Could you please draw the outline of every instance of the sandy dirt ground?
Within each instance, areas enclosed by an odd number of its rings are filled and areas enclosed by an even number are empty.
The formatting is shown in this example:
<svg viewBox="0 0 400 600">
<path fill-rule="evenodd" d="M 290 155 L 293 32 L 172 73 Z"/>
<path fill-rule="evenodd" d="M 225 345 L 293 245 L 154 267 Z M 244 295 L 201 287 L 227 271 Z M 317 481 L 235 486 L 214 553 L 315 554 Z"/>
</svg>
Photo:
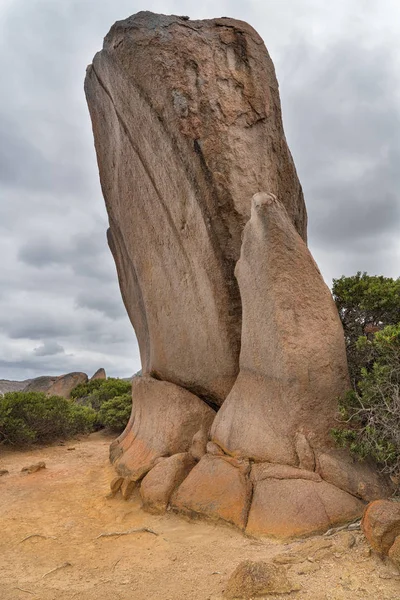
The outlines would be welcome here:
<svg viewBox="0 0 400 600">
<path fill-rule="evenodd" d="M 106 600 L 217 600 L 223 597 L 223 590 L 230 575 L 241 560 L 283 560 L 290 579 L 302 587 L 298 592 L 267 597 L 319 600 L 400 600 L 400 577 L 392 567 L 370 552 L 360 532 L 340 532 L 328 538 L 320 536 L 307 542 L 301 541 L 284 544 L 269 540 L 251 540 L 232 528 L 199 520 L 190 522 L 172 513 L 155 517 L 142 511 L 138 494 L 127 502 L 118 497 L 111 499 L 106 498 L 113 472 L 108 462 L 108 446 L 111 439 L 100 432 L 60 445 L 20 452 L 0 449 L 0 469 L 8 469 L 9 474 L 0 477 L 0 600 Z M 47 468 L 32 474 L 21 474 L 22 467 L 44 460 Z M 157 533 L 139 532 L 121 536 L 99 536 L 104 533 L 120 532 L 146 527 Z"/>
</svg>

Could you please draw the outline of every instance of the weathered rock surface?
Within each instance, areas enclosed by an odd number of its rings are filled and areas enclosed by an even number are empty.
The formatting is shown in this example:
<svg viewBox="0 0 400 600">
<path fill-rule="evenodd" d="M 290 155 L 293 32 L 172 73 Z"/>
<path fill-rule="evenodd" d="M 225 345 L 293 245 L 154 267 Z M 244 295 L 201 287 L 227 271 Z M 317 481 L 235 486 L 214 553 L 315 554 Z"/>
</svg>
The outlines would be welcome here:
<svg viewBox="0 0 400 600">
<path fill-rule="evenodd" d="M 207 451 L 207 447 L 209 431 L 203 430 L 199 430 L 194 436 L 192 442 L 190 450 L 191 454 L 195 460 L 199 461 L 202 457 Z"/>
<path fill-rule="evenodd" d="M 361 514 L 364 506 L 361 501 L 341 490 L 323 481 L 318 482 L 300 479 L 288 479 L 284 480 L 272 479 L 266 479 L 256 483 L 254 487 L 253 496 L 246 529 L 247 533 L 251 535 L 268 535 L 281 538 L 304 535 L 313 532 L 322 532 L 338 522 L 350 521 Z"/>
<path fill-rule="evenodd" d="M 166 511 L 172 492 L 182 483 L 196 463 L 193 457 L 188 453 L 180 453 L 164 459 L 157 463 L 144 478 L 141 483 L 140 490 L 144 508 L 150 512 L 155 513 L 162 513 Z"/>
<path fill-rule="evenodd" d="M 251 485 L 244 471 L 220 457 L 206 454 L 187 477 L 173 497 L 171 503 L 174 508 L 189 515 L 200 515 L 215 519 L 221 519 L 233 524 L 242 529 L 246 526 L 247 518 L 251 496 Z"/>
<path fill-rule="evenodd" d="M 85 88 L 92 121 L 102 187 L 110 220 L 109 242 L 116 262 L 123 299 L 138 338 L 144 374 L 155 374 L 158 378 L 176 383 L 221 405 L 235 380 L 238 371 L 241 302 L 233 270 L 240 253 L 242 229 L 250 214 L 249 198 L 259 189 L 268 189 L 282 199 L 297 230 L 306 238 L 306 213 L 301 189 L 283 131 L 277 82 L 272 62 L 260 37 L 248 24 L 230 19 L 188 22 L 178 17 L 142 12 L 114 25 L 105 39 L 103 50 L 97 54 L 87 72 Z"/>
<path fill-rule="evenodd" d="M 106 373 L 104 368 L 99 368 L 93 375 L 90 379 L 90 381 L 98 379 L 106 379 Z"/>
<path fill-rule="evenodd" d="M 118 474 L 132 481 L 140 480 L 154 466 L 157 459 L 189 451 L 194 434 L 200 429 L 208 429 L 215 415 L 214 411 L 195 395 L 172 383 L 157 380 L 150 377 L 143 376 L 132 379 L 132 392 L 133 404 L 131 418 L 125 430 L 117 440 L 111 445 L 111 457 L 116 467 Z"/>
<path fill-rule="evenodd" d="M 240 260 L 237 264 L 236 272 L 242 299 L 243 317 L 239 375 L 231 391 L 217 415 L 210 435 L 227 453 L 265 461 L 297 466 L 299 462 L 295 445 L 296 433 L 302 432 L 314 448 L 330 444 L 329 431 L 333 424 L 337 409 L 337 398 L 349 388 L 349 382 L 343 332 L 333 299 L 306 245 L 293 226 L 283 205 L 271 194 L 258 193 L 253 198 L 251 218 L 245 228 Z"/>
<path fill-rule="evenodd" d="M 257 194 L 253 200 L 252 216 L 245 228 L 241 256 L 236 269 L 243 305 L 242 344 L 239 375 L 230 393 L 215 418 L 211 430 L 212 443 L 232 457 L 257 461 L 252 467 L 251 476 L 254 486 L 246 530 L 250 535 L 269 535 L 287 537 L 325 530 L 333 525 L 361 516 L 364 505 L 355 495 L 362 498 L 372 494 L 388 494 L 391 488 L 374 475 L 371 466 L 345 463 L 347 468 L 341 479 L 336 478 L 337 487 L 323 480 L 321 474 L 308 469 L 315 468 L 315 457 L 326 451 L 320 462 L 331 476 L 334 468 L 327 469 L 327 454 L 331 445 L 330 428 L 334 425 L 338 398 L 349 386 L 343 335 L 336 308 L 331 296 L 305 244 L 294 228 L 283 205 L 271 194 Z M 196 489 L 206 489 L 213 502 L 203 513 L 221 516 L 213 499 L 223 493 L 219 478 L 211 479 L 207 469 L 200 469 L 201 464 L 207 464 L 204 458 L 184 483 L 185 498 L 196 498 Z"/>
<path fill-rule="evenodd" d="M 54 394 L 63 396 L 68 398 L 73 387 L 81 383 L 85 383 L 88 379 L 86 373 L 70 373 L 59 376 L 42 376 L 20 382 L 16 381 L 0 380 L 0 393 L 5 393 L 11 391 L 38 392 L 44 392 L 50 395 Z M 105 378 L 105 373 L 104 369 L 99 369 L 90 379 Z"/>
<path fill-rule="evenodd" d="M 56 395 L 61 396 L 65 398 L 69 398 L 73 388 L 78 385 L 87 382 L 88 378 L 87 374 L 80 372 L 67 373 L 69 374 L 58 376 L 51 386 L 46 391 L 47 395 Z"/>
<path fill-rule="evenodd" d="M 291 583 L 288 578 L 285 568 L 264 562 L 257 562 L 246 560 L 239 564 L 229 579 L 224 594 L 224 598 L 231 600 L 240 599 L 248 600 L 252 598 L 263 597 L 267 595 L 286 594 L 300 589 L 300 587 Z"/>
<path fill-rule="evenodd" d="M 251 481 L 256 482 L 268 479 L 277 479 L 281 480 L 288 479 L 299 479 L 320 482 L 322 478 L 317 473 L 303 469 L 289 466 L 270 463 L 254 463 L 251 472 Z"/>
<path fill-rule="evenodd" d="M 306 470 L 313 471 L 315 470 L 315 455 L 313 450 L 304 433 L 297 432 L 295 436 L 295 451 L 298 457 L 299 463 L 299 467 Z"/>
<path fill-rule="evenodd" d="M 388 497 L 394 492 L 394 486 L 391 485 L 390 479 L 382 476 L 376 471 L 375 466 L 367 461 L 361 462 L 349 455 L 346 451 L 338 450 L 330 450 L 329 453 L 323 453 L 318 456 L 318 465 L 317 470 L 323 479 L 359 498 L 369 502 L 384 497 Z"/>
<path fill-rule="evenodd" d="M 226 456 L 222 450 L 218 445 L 213 442 L 208 442 L 206 448 L 207 453 L 212 455 L 219 456 Z"/>
<path fill-rule="evenodd" d="M 364 513 L 362 521 L 362 528 L 367 539 L 374 550 L 381 554 L 386 555 L 393 544 L 397 536 L 400 536 L 400 503 L 384 500 L 377 500 L 368 505 Z"/>
</svg>

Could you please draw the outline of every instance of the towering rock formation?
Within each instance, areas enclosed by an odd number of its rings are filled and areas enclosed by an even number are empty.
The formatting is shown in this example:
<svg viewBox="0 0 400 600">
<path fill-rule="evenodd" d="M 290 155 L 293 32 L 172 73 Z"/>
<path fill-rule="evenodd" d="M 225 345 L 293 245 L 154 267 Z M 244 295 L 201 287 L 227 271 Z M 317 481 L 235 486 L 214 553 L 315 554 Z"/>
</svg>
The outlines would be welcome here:
<svg viewBox="0 0 400 600">
<path fill-rule="evenodd" d="M 339 469 L 343 459 L 330 453 L 328 431 L 333 422 L 337 398 L 348 386 L 343 334 L 332 299 L 306 246 L 306 213 L 301 189 L 283 131 L 277 82 L 271 60 L 259 35 L 246 23 L 224 18 L 204 22 L 143 12 L 113 26 L 87 72 L 85 88 L 92 121 L 101 182 L 110 222 L 108 241 L 116 262 L 122 297 L 138 338 L 144 376 L 134 381 L 132 417 L 125 431 L 112 446 L 111 455 L 120 476 L 113 482 L 113 492 L 122 487 L 125 497 L 149 470 L 144 495 L 146 506 L 166 506 L 166 490 L 176 509 L 224 519 L 253 532 L 287 535 L 318 530 L 359 513 L 363 505 L 351 492 L 322 481 L 318 456 L 324 454 L 329 473 Z M 271 516 L 283 493 L 288 499 L 286 508 Z M 187 451 L 199 462 L 183 481 L 191 464 Z M 381 483 L 374 480 L 368 487 L 381 494 Z M 159 495 L 152 503 L 151 489 Z M 278 526 L 287 516 L 287 526 Z M 174 461 L 164 458 L 180 454 Z"/>
<path fill-rule="evenodd" d="M 306 237 L 306 213 L 301 189 L 283 132 L 277 83 L 273 66 L 262 41 L 255 31 L 245 23 L 226 19 L 195 21 L 143 12 L 114 25 L 105 39 L 103 50 L 97 54 L 87 72 L 86 91 L 92 119 L 102 187 L 110 220 L 109 241 L 116 263 L 124 302 L 138 337 L 143 371 L 185 387 L 220 406 L 233 384 L 238 371 L 238 356 L 240 348 L 241 304 L 233 269 L 239 257 L 243 227 L 250 215 L 250 199 L 255 192 L 267 189 L 282 199 L 300 234 Z"/>
</svg>

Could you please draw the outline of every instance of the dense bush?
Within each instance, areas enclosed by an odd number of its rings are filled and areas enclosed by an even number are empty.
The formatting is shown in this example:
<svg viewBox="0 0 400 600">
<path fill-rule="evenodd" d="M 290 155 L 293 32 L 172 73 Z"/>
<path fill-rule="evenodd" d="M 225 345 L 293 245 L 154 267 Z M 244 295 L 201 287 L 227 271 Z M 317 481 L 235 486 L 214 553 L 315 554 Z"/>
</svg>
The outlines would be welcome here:
<svg viewBox="0 0 400 600">
<path fill-rule="evenodd" d="M 99 411 L 103 403 L 111 399 L 131 392 L 131 381 L 127 381 L 122 379 L 112 378 L 101 379 L 90 381 L 84 384 L 80 384 L 73 389 L 71 393 L 71 397 L 79 401 L 79 403 L 90 407 L 97 411 Z"/>
<path fill-rule="evenodd" d="M 74 399 L 82 398 L 89 396 L 93 392 L 102 387 L 105 381 L 109 381 L 102 379 L 94 379 L 96 380 L 91 380 L 84 383 L 79 384 L 72 389 L 70 396 Z"/>
<path fill-rule="evenodd" d="M 123 431 L 129 419 L 132 405 L 131 392 L 132 386 L 130 381 L 114 378 L 109 378 L 105 380 L 95 380 L 76 386 L 72 391 L 71 396 L 80 404 L 89 406 L 97 412 L 96 424 L 97 429 L 105 427 L 117 432 Z"/>
<path fill-rule="evenodd" d="M 18 445 L 23 445 L 37 442 L 44 443 L 50 442 L 56 439 L 70 437 L 76 434 L 92 431 L 96 418 L 96 412 L 88 407 L 80 406 L 64 398 L 57 396 L 48 396 L 40 392 L 25 392 L 21 391 L 7 393 L 0 398 L 0 442 Z"/>
<path fill-rule="evenodd" d="M 361 376 L 355 389 L 349 392 L 342 402 L 340 408 L 342 421 L 348 426 L 333 431 L 334 436 L 340 445 L 348 446 L 352 451 L 362 458 L 371 456 L 382 465 L 382 471 L 395 475 L 400 473 L 400 324 L 387 327 L 375 334 L 372 340 L 368 340 L 365 336 L 360 337 L 357 345 L 372 365 L 369 369 L 365 367 L 361 369 Z"/>
<path fill-rule="evenodd" d="M 343 325 L 351 380 L 355 387 L 361 375 L 361 369 L 366 366 L 364 354 L 357 345 L 359 337 L 366 334 L 371 337 L 374 332 L 388 325 L 393 325 L 400 322 L 400 279 L 395 280 L 381 276 L 370 276 L 365 273 L 358 272 L 356 275 L 333 280 L 332 293 Z"/>
<path fill-rule="evenodd" d="M 57 396 L 48 396 L 41 392 L 9 392 L 0 398 L 0 443 L 19 445 L 25 445 L 35 443 L 49 443 L 57 439 L 67 438 L 80 433 L 85 433 L 105 427 L 118 432 L 124 429 L 129 419 L 132 404 L 131 395 L 131 381 L 110 378 L 106 380 L 96 380 L 76 386 L 72 392 L 70 400 Z"/>
<path fill-rule="evenodd" d="M 99 424 L 112 430 L 118 432 L 123 431 L 130 417 L 132 406 L 132 400 L 131 393 L 127 393 L 120 396 L 118 396 L 106 401 L 102 404 L 97 417 Z"/>
<path fill-rule="evenodd" d="M 339 445 L 346 446 L 362 459 L 370 455 L 381 465 L 382 471 L 395 475 L 400 475 L 400 402 L 399 398 L 400 380 L 400 281 L 382 277 L 370 277 L 365 273 L 358 273 L 352 277 L 343 277 L 333 282 L 333 293 L 344 328 L 349 366 L 353 388 L 340 402 L 339 407 L 341 426 L 333 430 L 333 434 Z"/>
</svg>

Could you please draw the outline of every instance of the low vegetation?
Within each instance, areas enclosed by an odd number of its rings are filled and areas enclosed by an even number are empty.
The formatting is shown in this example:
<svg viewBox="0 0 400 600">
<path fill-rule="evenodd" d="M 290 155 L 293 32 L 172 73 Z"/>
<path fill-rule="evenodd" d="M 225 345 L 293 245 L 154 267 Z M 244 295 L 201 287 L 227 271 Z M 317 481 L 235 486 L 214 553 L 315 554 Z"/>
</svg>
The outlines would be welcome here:
<svg viewBox="0 0 400 600">
<path fill-rule="evenodd" d="M 0 398 L 0 442 L 16 445 L 25 445 L 38 442 L 47 443 L 58 439 L 70 437 L 79 433 L 85 433 L 93 430 L 96 420 L 96 412 L 91 408 L 79 405 L 59 396 L 48 396 L 40 392 L 22 392 L 9 392 Z"/>
<path fill-rule="evenodd" d="M 92 407 L 97 413 L 101 408 L 103 403 L 117 397 L 131 393 L 131 382 L 122 379 L 112 378 L 100 379 L 90 381 L 84 384 L 80 384 L 73 389 L 71 393 L 71 397 L 80 403 Z"/>
<path fill-rule="evenodd" d="M 338 444 L 347 447 L 361 459 L 370 456 L 376 460 L 383 471 L 398 477 L 400 473 L 400 280 L 358 273 L 351 277 L 343 277 L 333 282 L 333 294 L 344 329 L 352 388 L 345 397 L 341 399 L 339 408 L 341 424 L 332 433 Z"/>
<path fill-rule="evenodd" d="M 132 401 L 131 392 L 106 400 L 101 407 L 98 414 L 98 420 L 101 424 L 103 426 L 113 431 L 119 432 L 125 428 L 130 416 L 132 405 Z"/>
<path fill-rule="evenodd" d="M 57 396 L 48 396 L 41 392 L 10 392 L 0 397 L 0 443 L 22 446 L 37 443 L 49 443 L 59 439 L 66 439 L 78 434 L 86 433 L 103 428 L 107 428 L 116 432 L 122 431 L 129 419 L 131 408 L 131 381 L 110 378 L 105 380 L 95 380 L 77 386 L 72 392 L 70 400 Z"/>
</svg>

